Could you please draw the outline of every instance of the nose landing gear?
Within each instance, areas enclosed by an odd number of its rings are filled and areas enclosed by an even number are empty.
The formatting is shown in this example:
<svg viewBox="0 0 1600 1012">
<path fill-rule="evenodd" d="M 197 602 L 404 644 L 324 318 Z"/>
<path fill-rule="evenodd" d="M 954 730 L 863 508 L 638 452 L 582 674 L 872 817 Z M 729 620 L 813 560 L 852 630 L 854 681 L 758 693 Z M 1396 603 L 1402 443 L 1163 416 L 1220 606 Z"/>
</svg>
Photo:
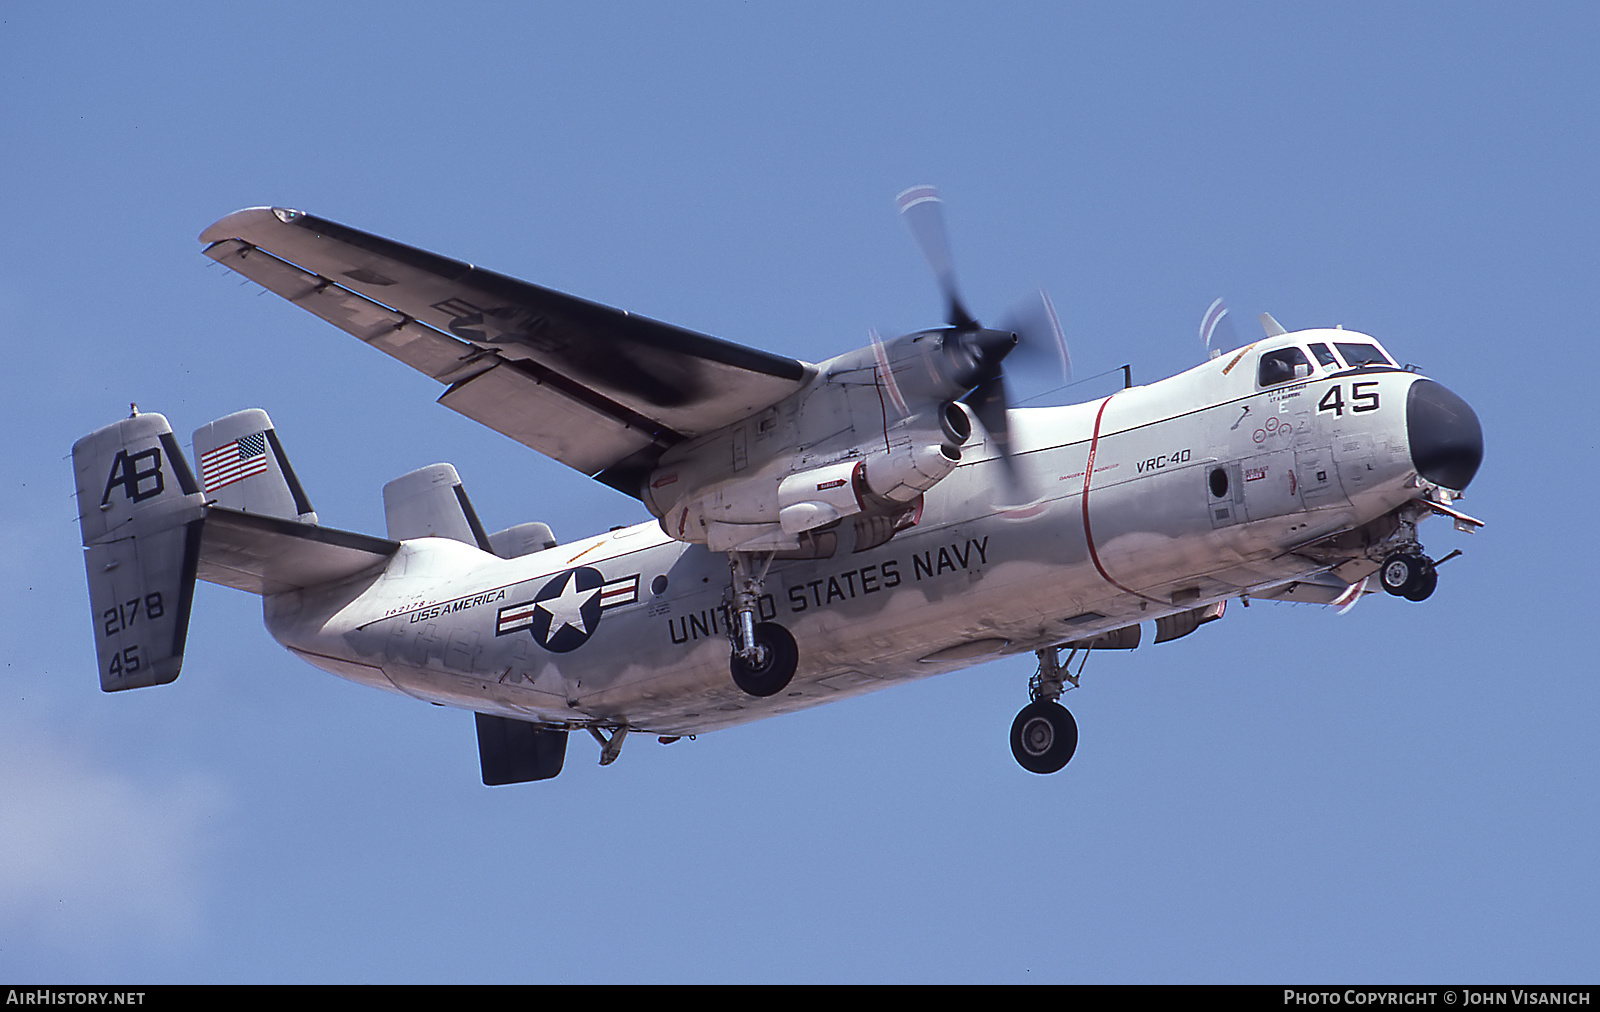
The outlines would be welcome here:
<svg viewBox="0 0 1600 1012">
<path fill-rule="evenodd" d="M 1380 581 L 1384 590 L 1393 595 L 1420 602 L 1432 595 L 1437 585 L 1436 564 L 1420 552 L 1396 552 L 1386 558 L 1380 570 Z"/>
</svg>

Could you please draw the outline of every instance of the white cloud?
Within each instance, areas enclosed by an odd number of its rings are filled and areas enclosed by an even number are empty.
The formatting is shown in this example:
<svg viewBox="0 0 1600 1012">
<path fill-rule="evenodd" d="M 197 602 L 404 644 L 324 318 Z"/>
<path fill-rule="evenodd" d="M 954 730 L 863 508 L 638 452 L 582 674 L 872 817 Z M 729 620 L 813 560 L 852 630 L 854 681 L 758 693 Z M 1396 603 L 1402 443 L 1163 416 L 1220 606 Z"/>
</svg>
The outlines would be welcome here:
<svg viewBox="0 0 1600 1012">
<path fill-rule="evenodd" d="M 224 794 L 217 782 L 197 776 L 167 786 L 154 786 L 99 766 L 84 754 L 8 721 L 0 736 L 0 917 L 8 931 L 21 931 L 34 941 L 83 955 L 143 949 L 172 950 L 192 939 L 203 922 L 210 828 L 225 808 Z"/>
</svg>

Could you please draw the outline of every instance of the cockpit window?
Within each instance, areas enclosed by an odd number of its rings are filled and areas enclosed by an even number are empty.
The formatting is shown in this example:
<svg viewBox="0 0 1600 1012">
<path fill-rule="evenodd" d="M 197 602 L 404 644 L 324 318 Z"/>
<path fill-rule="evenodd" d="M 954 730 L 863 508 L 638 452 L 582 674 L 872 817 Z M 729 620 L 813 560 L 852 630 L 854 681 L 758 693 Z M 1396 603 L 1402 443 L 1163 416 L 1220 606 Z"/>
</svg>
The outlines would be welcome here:
<svg viewBox="0 0 1600 1012">
<path fill-rule="evenodd" d="M 1338 367 L 1337 359 L 1325 343 L 1313 343 L 1308 346 L 1323 367 L 1333 369 Z"/>
<path fill-rule="evenodd" d="M 1276 385 L 1307 377 L 1312 373 L 1312 366 L 1302 351 L 1295 346 L 1265 353 L 1261 357 L 1259 367 L 1258 379 L 1260 386 L 1264 387 Z"/>
<path fill-rule="evenodd" d="M 1335 346 L 1351 368 L 1356 368 L 1371 365 L 1393 366 L 1392 364 L 1380 350 L 1375 345 L 1350 343 L 1336 343 Z"/>
</svg>

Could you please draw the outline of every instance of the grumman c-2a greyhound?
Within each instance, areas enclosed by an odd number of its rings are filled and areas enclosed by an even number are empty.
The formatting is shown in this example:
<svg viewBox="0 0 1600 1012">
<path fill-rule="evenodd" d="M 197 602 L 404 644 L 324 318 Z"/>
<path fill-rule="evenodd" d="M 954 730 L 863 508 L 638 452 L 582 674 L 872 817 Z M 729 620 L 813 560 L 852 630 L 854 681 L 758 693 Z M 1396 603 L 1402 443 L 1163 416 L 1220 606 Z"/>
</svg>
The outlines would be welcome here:
<svg viewBox="0 0 1600 1012">
<path fill-rule="evenodd" d="M 1010 736 L 1015 759 L 1036 774 L 1059 771 L 1077 748 L 1077 723 L 1059 703 L 1076 653 L 1138 645 L 1141 622 L 1153 621 L 1159 643 L 1221 617 L 1230 598 L 1349 604 L 1376 584 L 1414 602 L 1432 594 L 1437 572 L 1418 539 L 1418 522 L 1439 513 L 1467 531 L 1481 524 L 1453 506 L 1482 462 L 1482 430 L 1470 406 L 1439 383 L 1401 367 L 1372 337 L 1336 328 L 1287 332 L 1264 314 L 1265 338 L 1159 382 L 1066 407 L 1011 408 L 1001 366 L 1011 352 L 1065 353 L 1047 300 L 1019 325 L 987 330 L 963 306 L 952 272 L 937 195 L 922 187 L 901 194 L 900 208 L 937 277 L 948 306 L 948 326 L 882 340 L 816 364 L 776 356 L 574 298 L 287 208 L 251 208 L 224 217 L 202 233 L 206 255 L 446 385 L 439 402 L 641 501 L 656 520 L 561 544 L 542 522 L 486 533 L 452 465 L 430 465 L 385 485 L 386 539 L 321 526 L 265 412 L 247 409 L 194 432 L 197 476 L 161 414 L 138 413 L 81 439 L 72 449 L 102 689 L 166 684 L 178 676 L 196 578 L 260 594 L 269 633 L 308 663 L 355 682 L 474 712 L 485 784 L 546 780 L 561 772 L 570 729 L 589 730 L 609 764 L 632 731 L 675 740 L 1029 650 L 1040 662 Z"/>
</svg>

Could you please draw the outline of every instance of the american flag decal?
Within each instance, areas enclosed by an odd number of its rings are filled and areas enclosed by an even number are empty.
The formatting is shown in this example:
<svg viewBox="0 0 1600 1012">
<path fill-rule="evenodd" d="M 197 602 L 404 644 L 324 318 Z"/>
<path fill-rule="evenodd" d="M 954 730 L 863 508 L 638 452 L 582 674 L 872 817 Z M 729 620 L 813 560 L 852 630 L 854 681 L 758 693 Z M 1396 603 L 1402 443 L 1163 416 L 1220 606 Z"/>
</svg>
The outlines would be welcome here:
<svg viewBox="0 0 1600 1012">
<path fill-rule="evenodd" d="M 268 462 L 266 432 L 262 431 L 222 445 L 202 455 L 200 461 L 203 482 L 207 492 L 215 492 L 227 486 L 267 470 Z"/>
</svg>

